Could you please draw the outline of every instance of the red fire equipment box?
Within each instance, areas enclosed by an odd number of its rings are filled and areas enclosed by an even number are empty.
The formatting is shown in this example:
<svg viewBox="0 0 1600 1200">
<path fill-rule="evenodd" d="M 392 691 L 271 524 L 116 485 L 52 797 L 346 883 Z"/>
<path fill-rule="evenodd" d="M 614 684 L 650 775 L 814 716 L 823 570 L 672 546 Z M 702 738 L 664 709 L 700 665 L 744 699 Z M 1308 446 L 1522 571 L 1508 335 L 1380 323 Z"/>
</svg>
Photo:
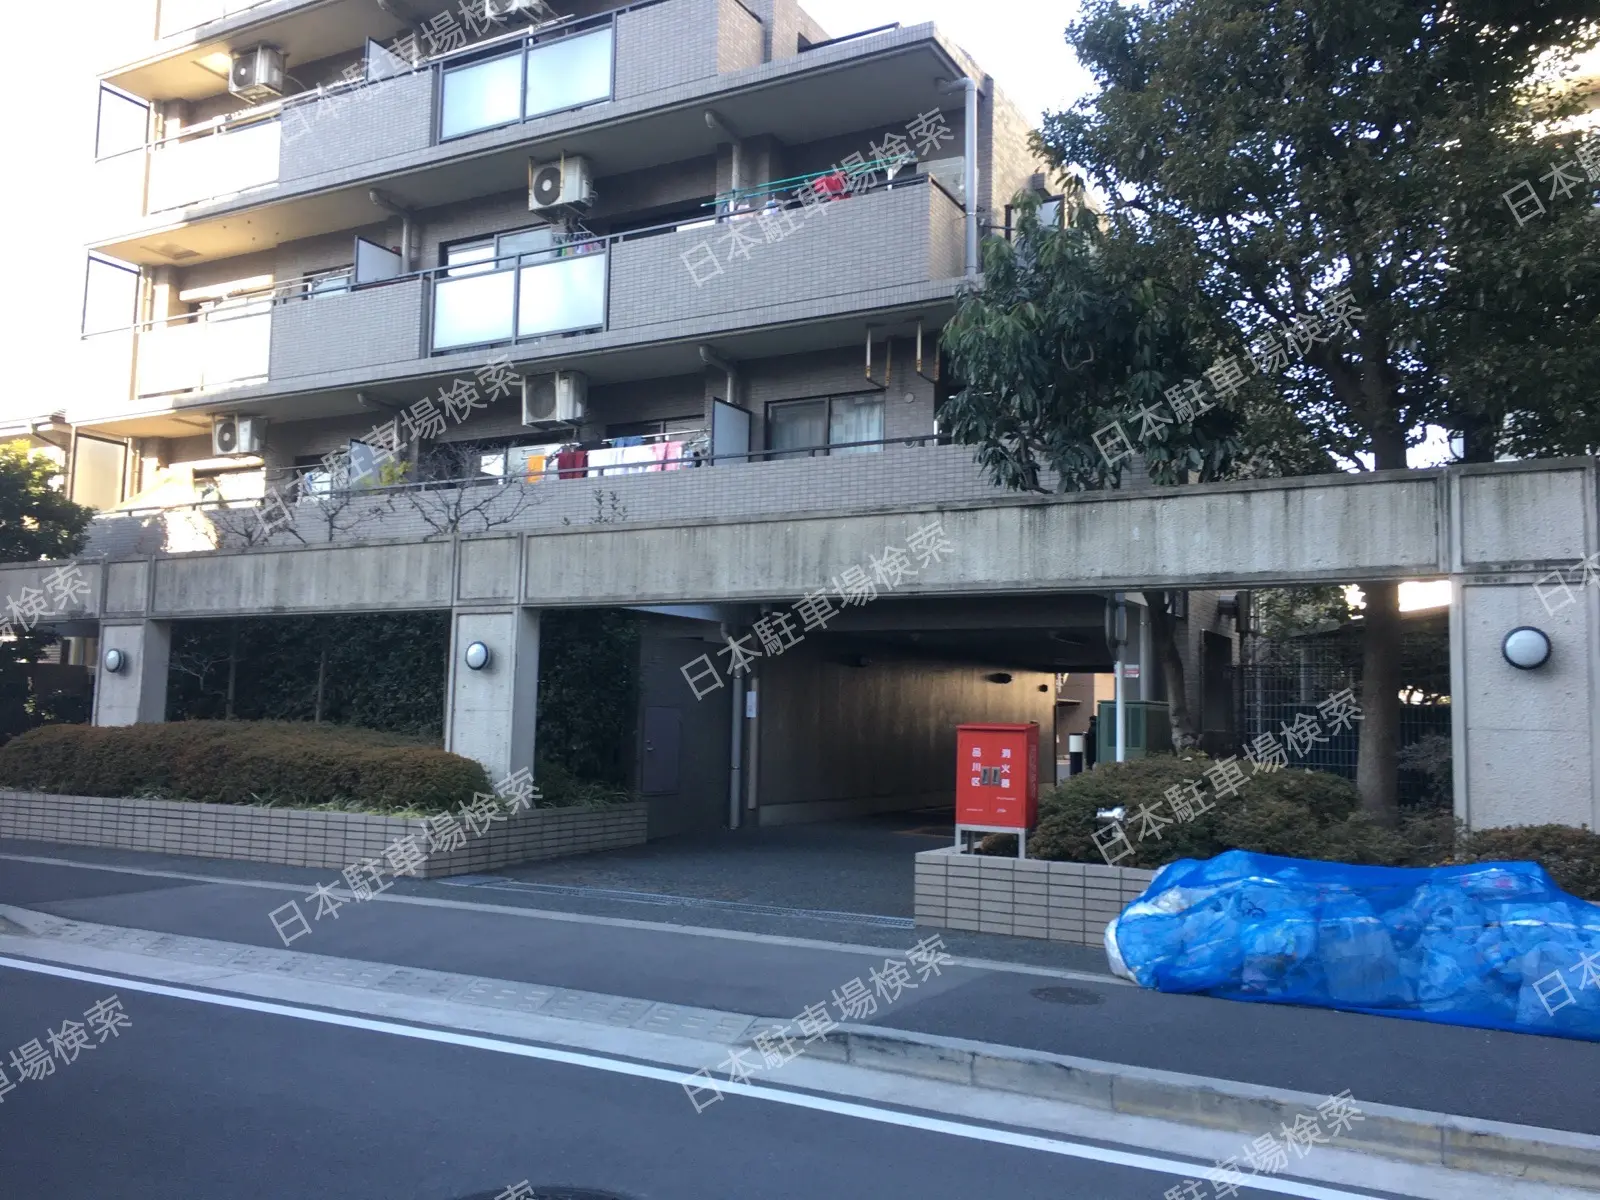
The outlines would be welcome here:
<svg viewBox="0 0 1600 1200">
<path fill-rule="evenodd" d="M 1018 832 L 1019 854 L 1025 855 L 1025 833 L 1035 825 L 1037 816 L 1039 724 L 963 724 L 957 730 L 956 829 L 957 847 L 963 847 L 963 832 Z"/>
</svg>

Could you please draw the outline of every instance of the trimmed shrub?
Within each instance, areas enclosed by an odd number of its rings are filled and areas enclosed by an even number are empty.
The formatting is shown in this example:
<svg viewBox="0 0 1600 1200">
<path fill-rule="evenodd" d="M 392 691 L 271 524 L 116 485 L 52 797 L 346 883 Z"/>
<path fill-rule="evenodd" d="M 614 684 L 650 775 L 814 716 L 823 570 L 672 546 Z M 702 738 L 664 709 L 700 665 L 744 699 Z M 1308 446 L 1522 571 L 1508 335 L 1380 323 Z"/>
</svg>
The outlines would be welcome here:
<svg viewBox="0 0 1600 1200">
<path fill-rule="evenodd" d="M 1559 825 L 1542 825 L 1485 829 L 1463 836 L 1455 862 L 1535 861 L 1544 867 L 1564 891 L 1587 900 L 1600 902 L 1600 835 L 1588 829 Z"/>
<path fill-rule="evenodd" d="M 540 795 L 536 808 L 596 808 L 629 802 L 639 798 L 634 792 L 605 783 L 581 779 L 560 763 L 541 758 L 536 764 L 535 777 Z"/>
<path fill-rule="evenodd" d="M 1397 830 L 1381 827 L 1360 809 L 1359 794 L 1349 781 L 1329 773 L 1292 768 L 1248 777 L 1237 794 L 1219 799 L 1204 773 L 1216 764 L 1201 754 L 1151 756 L 1122 763 L 1104 763 L 1053 788 L 1041 795 L 1039 824 L 1028 840 L 1031 858 L 1098 863 L 1106 861 L 1091 835 L 1105 824 L 1094 817 L 1097 810 L 1123 807 L 1132 851 L 1115 865 L 1152 869 L 1182 858 L 1209 858 L 1233 848 L 1288 857 L 1368 865 L 1425 866 L 1481 861 L 1537 861 L 1566 892 L 1586 900 L 1600 900 L 1600 833 L 1558 825 L 1493 829 L 1470 834 L 1457 826 L 1452 813 L 1437 808 L 1404 815 Z M 1213 806 L 1186 822 L 1163 825 L 1143 840 L 1136 815 L 1144 805 L 1170 818 L 1167 791 L 1198 783 L 1202 802 Z M 999 835 L 986 839 L 980 848 L 986 853 L 1015 854 L 1015 837 Z"/>
<path fill-rule="evenodd" d="M 114 727 L 52 726 L 35 729 L 0 747 L 0 787 L 70 795 L 161 798 L 204 803 L 281 805 L 300 808 L 327 807 L 383 813 L 405 810 L 427 813 L 446 811 L 493 787 L 480 764 L 411 737 L 348 727 L 291 722 L 191 721 Z"/>
</svg>

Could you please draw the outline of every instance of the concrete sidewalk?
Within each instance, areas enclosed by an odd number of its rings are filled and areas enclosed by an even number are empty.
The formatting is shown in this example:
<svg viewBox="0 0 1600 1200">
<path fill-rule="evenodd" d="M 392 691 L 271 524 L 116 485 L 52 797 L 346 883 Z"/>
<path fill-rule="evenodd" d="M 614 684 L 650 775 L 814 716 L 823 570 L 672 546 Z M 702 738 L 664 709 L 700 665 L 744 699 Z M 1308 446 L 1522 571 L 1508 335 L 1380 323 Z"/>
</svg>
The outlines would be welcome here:
<svg viewBox="0 0 1600 1200">
<path fill-rule="evenodd" d="M 1565 1040 L 1142 991 L 1100 973 L 966 955 L 947 940 L 959 963 L 865 1016 L 866 1023 L 912 1036 L 959 1039 L 1321 1095 L 1350 1091 L 1366 1102 L 1600 1135 L 1593 1080 L 1600 1076 L 1600 1046 Z M 502 894 L 435 883 L 405 883 L 366 903 L 348 902 L 291 946 L 309 955 L 460 974 L 782 1020 L 830 997 L 935 931 L 849 928 L 854 940 L 693 926 L 642 919 L 636 906 L 620 917 L 500 901 Z M 12 847 L 0 849 L 0 902 L 75 920 L 282 950 L 267 913 L 312 891 L 316 873 L 184 859 L 180 870 L 129 854 L 95 869 L 82 854 L 67 862 L 63 847 L 51 849 L 53 862 L 23 861 Z"/>
</svg>

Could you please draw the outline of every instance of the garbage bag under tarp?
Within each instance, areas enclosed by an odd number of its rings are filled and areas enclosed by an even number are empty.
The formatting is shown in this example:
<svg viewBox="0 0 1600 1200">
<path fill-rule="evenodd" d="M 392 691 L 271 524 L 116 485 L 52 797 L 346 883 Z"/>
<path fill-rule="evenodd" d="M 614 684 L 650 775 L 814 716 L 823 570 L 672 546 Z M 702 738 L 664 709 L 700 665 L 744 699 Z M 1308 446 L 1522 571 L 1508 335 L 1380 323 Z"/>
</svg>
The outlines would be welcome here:
<svg viewBox="0 0 1600 1200">
<path fill-rule="evenodd" d="M 1208 860 L 1180 860 L 1161 869 L 1143 894 L 1106 928 L 1106 950 L 1114 972 L 1147 988 L 1257 1002 L 1292 1003 L 1461 1025 L 1600 1040 L 1600 908 L 1562 892 L 1542 867 L 1531 863 L 1485 863 L 1439 868 L 1367 867 L 1231 851 Z"/>
</svg>

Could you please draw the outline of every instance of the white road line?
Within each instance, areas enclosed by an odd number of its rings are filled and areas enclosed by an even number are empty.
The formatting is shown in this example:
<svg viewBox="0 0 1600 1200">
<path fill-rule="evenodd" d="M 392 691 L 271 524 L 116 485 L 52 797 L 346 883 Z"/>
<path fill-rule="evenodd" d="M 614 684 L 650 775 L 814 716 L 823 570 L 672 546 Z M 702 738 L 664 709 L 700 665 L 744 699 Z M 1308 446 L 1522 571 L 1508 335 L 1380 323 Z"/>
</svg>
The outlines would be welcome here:
<svg viewBox="0 0 1600 1200">
<path fill-rule="evenodd" d="M 888 947 L 657 922 L 599 916 L 520 906 L 488 904 L 428 897 L 391 895 L 386 892 L 368 901 L 479 912 L 529 919 L 605 926 L 716 939 L 886 957 L 902 956 L 909 946 Z M 0 853 L 0 860 L 58 867 L 243 887 L 308 895 L 307 885 L 261 880 L 242 879 L 119 865 L 78 862 L 46 857 Z M 953 964 L 977 970 L 1055 978 L 1120 987 L 1136 986 L 1113 975 L 986 959 L 954 957 Z M 334 889 L 334 895 L 353 900 L 351 893 Z"/>
<path fill-rule="evenodd" d="M 625 1060 L 419 1026 L 415 1026 L 151 983 L 147 981 L 76 970 L 0 956 L 2 967 L 205 1004 L 593 1069 L 682 1086 L 693 1075 Z M 717 1083 L 718 1092 L 896 1126 L 1180 1177 L 1200 1177 L 1208 1168 L 1197 1163 L 894 1110 L 802 1092 L 745 1084 Z M 1264 1176 L 1248 1181 L 1248 1189 L 1311 1200 L 1375 1200 L 1381 1193 L 1349 1191 L 1306 1182 Z"/>
</svg>

